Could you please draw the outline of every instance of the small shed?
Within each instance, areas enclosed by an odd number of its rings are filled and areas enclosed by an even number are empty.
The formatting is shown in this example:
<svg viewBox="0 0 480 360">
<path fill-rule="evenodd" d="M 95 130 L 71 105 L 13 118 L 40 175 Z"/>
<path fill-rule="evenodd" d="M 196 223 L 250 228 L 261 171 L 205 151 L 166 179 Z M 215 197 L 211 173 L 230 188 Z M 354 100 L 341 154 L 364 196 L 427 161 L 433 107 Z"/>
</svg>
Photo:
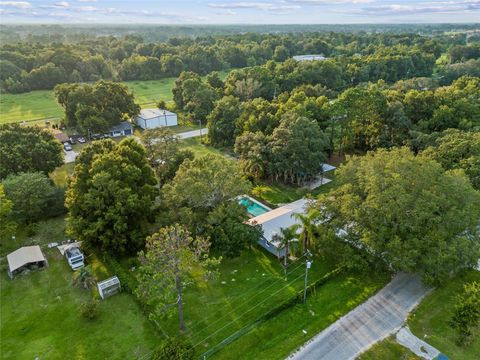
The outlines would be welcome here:
<svg viewBox="0 0 480 360">
<path fill-rule="evenodd" d="M 20 248 L 13 252 L 7 255 L 8 267 L 8 274 L 11 279 L 13 279 L 15 275 L 25 270 L 32 270 L 48 266 L 48 262 L 42 252 L 39 246 L 26 246 Z"/>
<path fill-rule="evenodd" d="M 133 135 L 133 127 L 131 123 L 127 121 L 123 121 L 116 125 L 112 126 L 107 134 L 108 136 L 113 137 L 128 136 Z"/>
<path fill-rule="evenodd" d="M 163 109 L 142 109 L 139 115 L 135 118 L 136 124 L 140 127 L 145 130 L 159 127 L 170 126 L 174 126 L 178 125 L 178 121 L 177 114 Z"/>
<path fill-rule="evenodd" d="M 121 291 L 121 285 L 119 280 L 117 276 L 114 276 L 110 278 L 97 283 L 97 287 L 100 295 L 102 299 L 104 299 L 113 295 Z"/>
</svg>

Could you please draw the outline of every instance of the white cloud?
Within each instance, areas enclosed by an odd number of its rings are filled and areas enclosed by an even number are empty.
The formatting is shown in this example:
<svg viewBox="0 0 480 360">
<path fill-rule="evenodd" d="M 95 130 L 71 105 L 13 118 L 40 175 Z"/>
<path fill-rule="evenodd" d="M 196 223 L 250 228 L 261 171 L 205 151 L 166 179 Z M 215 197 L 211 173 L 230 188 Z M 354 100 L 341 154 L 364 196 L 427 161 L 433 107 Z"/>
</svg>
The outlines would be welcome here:
<svg viewBox="0 0 480 360">
<path fill-rule="evenodd" d="M 231 9 L 251 9 L 271 11 L 281 11 L 298 9 L 301 7 L 298 5 L 283 5 L 270 3 L 258 2 L 235 2 L 231 3 L 209 3 L 208 6 L 212 8 Z"/>
<path fill-rule="evenodd" d="M 57 2 L 53 5 L 56 7 L 61 8 L 66 8 L 70 7 L 70 4 L 68 2 L 64 1 L 59 1 L 61 2 Z"/>
<path fill-rule="evenodd" d="M 377 15 L 381 16 L 386 15 L 405 15 L 410 14 L 433 13 L 455 13 L 476 10 L 480 10 L 480 0 L 467 0 L 463 1 L 454 1 L 434 2 L 414 4 L 404 5 L 406 4 L 396 4 L 372 6 L 365 7 L 360 10 L 360 14 L 373 15 Z"/>
<path fill-rule="evenodd" d="M 31 3 L 24 1 L 0 1 L 0 6 L 14 7 L 16 8 L 23 9 L 30 8 L 32 7 Z"/>
<path fill-rule="evenodd" d="M 306 5 L 320 6 L 321 5 L 332 5 L 351 4 L 359 4 L 372 3 L 376 1 L 374 0 L 287 0 L 288 2 L 301 4 Z"/>
</svg>

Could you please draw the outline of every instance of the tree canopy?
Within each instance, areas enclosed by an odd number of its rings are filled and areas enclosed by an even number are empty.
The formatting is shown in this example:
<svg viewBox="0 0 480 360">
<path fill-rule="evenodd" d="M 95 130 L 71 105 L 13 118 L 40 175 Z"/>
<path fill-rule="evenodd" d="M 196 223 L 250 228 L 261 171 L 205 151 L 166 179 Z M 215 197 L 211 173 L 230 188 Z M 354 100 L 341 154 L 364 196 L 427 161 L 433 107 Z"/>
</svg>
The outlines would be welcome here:
<svg viewBox="0 0 480 360">
<path fill-rule="evenodd" d="M 138 114 L 141 108 L 134 101 L 134 96 L 128 89 L 128 87 L 122 84 L 108 81 L 99 81 L 94 84 L 60 84 L 55 87 L 55 95 L 58 102 L 65 110 L 65 117 L 66 125 L 73 128 L 76 128 L 84 134 L 103 133 L 107 132 L 112 126 L 130 118 Z"/>
<path fill-rule="evenodd" d="M 16 174 L 28 172 L 41 172 L 48 174 L 63 163 L 63 152 L 61 144 L 54 137 L 51 133 L 38 127 L 32 126 L 22 126 L 18 124 L 6 124 L 0 126 L 0 180 L 6 177 L 10 174 Z"/>
<path fill-rule="evenodd" d="M 416 156 L 405 148 L 395 148 L 390 150 L 382 149 L 362 157 L 352 157 L 338 169 L 337 176 L 340 186 L 320 198 L 316 206 L 319 212 L 318 222 L 322 224 L 319 231 L 320 249 L 334 253 L 350 266 L 359 266 L 363 264 L 382 263 L 391 269 L 420 273 L 427 282 L 438 282 L 444 280 L 451 274 L 476 264 L 480 255 L 478 220 L 480 216 L 480 193 L 474 190 L 466 177 L 455 171 L 445 172 L 438 163 L 425 156 Z"/>
<path fill-rule="evenodd" d="M 83 149 L 77 158 L 73 174 L 69 183 L 66 196 L 66 206 L 68 210 L 68 231 L 76 238 L 101 249 L 119 253 L 138 250 L 143 244 L 146 233 L 146 226 L 151 218 L 156 191 L 155 187 L 156 181 L 154 173 L 147 160 L 145 149 L 132 138 L 127 138 L 117 144 L 111 140 L 104 140 L 93 142 Z"/>
</svg>

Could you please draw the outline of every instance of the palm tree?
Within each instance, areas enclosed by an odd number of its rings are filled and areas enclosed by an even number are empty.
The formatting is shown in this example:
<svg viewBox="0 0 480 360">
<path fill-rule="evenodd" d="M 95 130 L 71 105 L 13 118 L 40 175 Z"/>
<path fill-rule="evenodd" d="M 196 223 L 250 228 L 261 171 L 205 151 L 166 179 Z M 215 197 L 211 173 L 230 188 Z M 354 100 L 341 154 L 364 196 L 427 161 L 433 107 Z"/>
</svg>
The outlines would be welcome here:
<svg viewBox="0 0 480 360">
<path fill-rule="evenodd" d="M 297 239 L 297 230 L 299 229 L 299 225 L 295 224 L 287 228 L 281 228 L 280 242 L 281 246 L 281 247 L 285 249 L 284 260 L 284 266 L 285 274 L 286 276 L 286 271 L 288 263 L 288 256 L 290 248 L 290 247 L 294 247 L 298 242 L 299 241 L 295 242 L 293 241 Z"/>
<path fill-rule="evenodd" d="M 314 238 L 316 227 L 316 220 L 320 214 L 318 210 L 312 209 L 305 214 L 297 213 L 293 214 L 296 220 L 300 222 L 302 229 L 300 236 L 302 240 L 302 251 L 305 252 L 311 248 L 314 243 Z"/>
<path fill-rule="evenodd" d="M 73 277 L 73 286 L 77 287 L 81 286 L 86 289 L 88 289 L 96 285 L 96 280 L 93 274 L 93 272 L 90 266 L 85 266 L 79 270 L 74 272 Z"/>
</svg>

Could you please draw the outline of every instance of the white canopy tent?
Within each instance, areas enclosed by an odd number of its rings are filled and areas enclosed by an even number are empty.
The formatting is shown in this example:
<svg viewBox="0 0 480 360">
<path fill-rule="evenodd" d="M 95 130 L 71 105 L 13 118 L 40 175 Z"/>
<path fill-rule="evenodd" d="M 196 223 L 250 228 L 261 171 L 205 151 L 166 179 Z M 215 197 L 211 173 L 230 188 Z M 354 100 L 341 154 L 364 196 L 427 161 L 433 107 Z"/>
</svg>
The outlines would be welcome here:
<svg viewBox="0 0 480 360">
<path fill-rule="evenodd" d="M 8 274 L 12 280 L 15 274 L 21 271 L 25 268 L 29 268 L 36 267 L 41 268 L 49 265 L 39 246 L 25 246 L 7 255 L 7 259 L 9 267 Z"/>
</svg>

